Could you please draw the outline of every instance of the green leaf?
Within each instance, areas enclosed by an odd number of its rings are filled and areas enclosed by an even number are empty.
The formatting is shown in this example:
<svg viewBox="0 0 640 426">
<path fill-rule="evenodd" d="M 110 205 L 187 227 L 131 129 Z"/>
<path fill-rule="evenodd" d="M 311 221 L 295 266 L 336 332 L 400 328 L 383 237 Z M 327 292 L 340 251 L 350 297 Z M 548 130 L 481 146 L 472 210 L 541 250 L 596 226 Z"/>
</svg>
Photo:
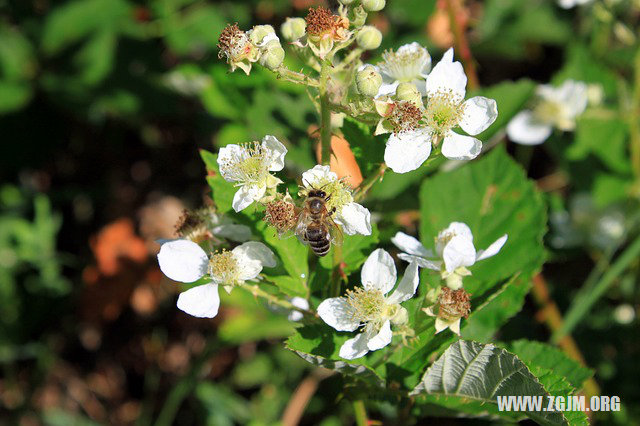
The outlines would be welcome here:
<svg viewBox="0 0 640 426">
<path fill-rule="evenodd" d="M 269 280 L 273 282 L 281 291 L 289 296 L 294 297 L 301 297 L 306 298 L 308 295 L 308 290 L 305 284 L 305 280 L 302 280 L 298 277 L 287 276 L 281 275 L 276 276 L 269 276 Z"/>
<path fill-rule="evenodd" d="M 605 66 L 603 66 L 601 61 L 593 57 L 586 46 L 579 44 L 574 44 L 569 47 L 567 54 L 567 58 L 563 67 L 552 79 L 553 84 L 559 84 L 565 80 L 570 79 L 601 85 L 607 97 L 613 97 L 617 95 L 618 85 L 616 74 Z"/>
<path fill-rule="evenodd" d="M 486 345 L 471 341 L 460 340 L 451 345 L 444 353 L 425 373 L 419 385 L 412 391 L 411 395 L 443 395 L 449 397 L 466 398 L 489 404 L 497 404 L 497 396 L 543 396 L 541 411 L 526 411 L 527 415 L 532 419 L 544 425 L 570 424 L 567 418 L 560 412 L 542 411 L 542 407 L 546 407 L 549 392 L 520 359 L 513 354 L 489 344 Z"/>
<path fill-rule="evenodd" d="M 103 80 L 109 73 L 113 66 L 116 49 L 117 39 L 117 34 L 112 30 L 109 29 L 98 32 L 87 42 L 77 54 L 74 59 L 76 64 L 80 69 L 80 78 L 85 84 L 92 85 L 96 84 Z"/>
<path fill-rule="evenodd" d="M 495 122 L 477 137 L 485 142 L 506 126 L 509 121 L 520 111 L 521 111 L 533 94 L 535 89 L 535 83 L 527 79 L 521 79 L 514 82 L 503 82 L 493 86 L 480 90 L 477 94 L 496 100 L 498 108 L 498 116 Z"/>
<path fill-rule="evenodd" d="M 10 112 L 22 108 L 28 103 L 32 96 L 33 92 L 32 88 L 30 84 L 21 82 L 17 83 L 0 80 L 0 114 Z"/>
<path fill-rule="evenodd" d="M 593 371 L 581 365 L 576 361 L 570 358 L 561 350 L 553 346 L 544 343 L 522 339 L 506 344 L 505 348 L 516 355 L 531 368 L 536 366 L 552 370 L 556 374 L 566 378 L 573 387 L 577 389 L 581 389 L 584 382 L 593 375 Z"/>
<path fill-rule="evenodd" d="M 343 271 L 348 275 L 358 270 L 379 243 L 379 232 L 376 225 L 372 223 L 372 234 L 367 236 L 358 234 L 354 235 L 344 235 L 344 239 L 342 247 L 342 260 L 344 263 Z M 326 256 L 319 259 L 320 264 L 329 270 L 333 269 L 333 251 Z M 331 248 L 335 251 L 335 245 Z"/>
<path fill-rule="evenodd" d="M 299 242 L 297 238 L 293 237 L 285 238 L 281 239 L 273 228 L 269 227 L 262 221 L 259 225 L 259 229 L 262 234 L 265 243 L 269 245 L 276 253 L 281 261 L 285 269 L 292 279 L 297 281 L 296 287 L 292 287 L 292 282 L 287 283 L 289 289 L 296 289 L 291 290 L 306 297 L 308 290 L 308 282 L 309 272 L 307 259 L 308 257 L 308 251 L 307 247 Z"/>
<path fill-rule="evenodd" d="M 42 47 L 46 54 L 55 54 L 72 43 L 83 40 L 91 33 L 98 30 L 116 30 L 131 17 L 131 8 L 125 0 L 75 0 L 55 9 L 47 18 L 42 35 Z"/>
<path fill-rule="evenodd" d="M 334 370 L 344 374 L 348 374 L 375 386 L 383 386 L 383 379 L 375 373 L 372 369 L 358 362 L 346 362 L 343 360 L 336 360 L 336 354 L 344 342 L 353 336 L 344 334 L 337 335 L 330 327 L 324 324 L 318 325 L 309 325 L 299 328 L 296 334 L 290 336 L 286 342 L 286 347 L 296 353 L 311 364 Z"/>
<path fill-rule="evenodd" d="M 610 170 L 620 173 L 625 173 L 630 172 L 631 168 L 629 160 L 629 155 L 627 151 L 628 128 L 625 121 L 615 117 L 611 118 L 588 118 L 584 117 L 577 120 L 577 127 L 574 142 L 567 151 L 567 158 L 574 161 L 583 160 L 590 154 L 592 154 L 599 158 Z"/>
</svg>

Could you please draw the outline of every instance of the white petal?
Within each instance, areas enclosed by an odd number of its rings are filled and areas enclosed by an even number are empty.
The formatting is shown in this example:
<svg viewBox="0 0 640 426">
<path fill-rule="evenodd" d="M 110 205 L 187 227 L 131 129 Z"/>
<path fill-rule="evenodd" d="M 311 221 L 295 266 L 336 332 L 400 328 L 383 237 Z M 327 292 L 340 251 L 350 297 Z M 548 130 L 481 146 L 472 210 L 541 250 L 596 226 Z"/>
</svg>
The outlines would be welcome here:
<svg viewBox="0 0 640 426">
<path fill-rule="evenodd" d="M 266 135 L 262 140 L 262 146 L 266 149 L 271 153 L 271 163 L 268 171 L 281 171 L 284 167 L 284 159 L 287 152 L 287 148 L 274 136 L 270 135 Z"/>
<path fill-rule="evenodd" d="M 567 80 L 560 88 L 563 104 L 567 107 L 571 117 L 574 117 L 582 113 L 586 108 L 588 101 L 587 90 L 587 86 L 584 82 L 571 80 Z"/>
<path fill-rule="evenodd" d="M 399 81 L 395 81 L 391 83 L 383 83 L 378 90 L 378 92 L 375 97 L 376 98 L 382 97 L 383 96 L 387 96 L 394 95 L 399 84 Z"/>
<path fill-rule="evenodd" d="M 244 225 L 232 224 L 222 224 L 224 225 L 219 225 L 213 228 L 212 231 L 215 236 L 227 239 L 238 242 L 243 242 L 251 238 L 251 232 L 250 228 Z"/>
<path fill-rule="evenodd" d="M 367 346 L 370 351 L 374 351 L 382 348 L 390 344 L 392 340 L 392 334 L 390 320 L 386 320 L 383 324 L 378 333 L 370 338 L 367 343 Z"/>
<path fill-rule="evenodd" d="M 391 134 L 386 144 L 384 159 L 385 163 L 396 173 L 406 173 L 418 169 L 428 158 L 432 149 L 431 138 L 431 134 L 428 128 L 422 128 L 415 130 Z"/>
<path fill-rule="evenodd" d="M 509 139 L 514 142 L 525 145 L 537 145 L 542 143 L 552 134 L 552 128 L 551 124 L 540 122 L 534 119 L 532 112 L 528 110 L 524 110 L 517 114 L 511 119 L 506 128 Z"/>
<path fill-rule="evenodd" d="M 434 306 L 436 305 L 432 305 L 422 309 L 427 315 L 431 317 L 435 317 L 437 315 L 434 310 Z"/>
<path fill-rule="evenodd" d="M 310 308 L 307 299 L 299 297 L 293 297 L 290 301 L 292 305 L 298 308 L 306 310 Z M 288 316 L 288 320 L 296 322 L 301 320 L 304 316 L 302 313 L 296 310 L 292 310 Z"/>
<path fill-rule="evenodd" d="M 461 120 L 459 124 L 464 131 L 470 135 L 477 135 L 489 127 L 496 119 L 498 115 L 497 104 L 495 100 L 480 96 L 476 96 L 464 102 L 464 112 Z"/>
<path fill-rule="evenodd" d="M 266 191 L 266 186 L 248 185 L 242 185 L 235 194 L 233 199 L 232 206 L 236 212 L 241 211 L 250 205 L 254 201 L 261 199 L 264 195 Z"/>
<path fill-rule="evenodd" d="M 508 236 L 505 234 L 497 240 L 484 250 L 479 250 L 476 255 L 476 261 L 482 260 L 493 256 L 497 254 L 505 244 L 507 240 Z"/>
<path fill-rule="evenodd" d="M 236 181 L 234 176 L 230 169 L 223 165 L 229 163 L 235 164 L 238 158 L 245 158 L 247 154 L 244 148 L 239 145 L 235 144 L 230 144 L 223 147 L 219 149 L 217 161 L 222 177 L 227 181 Z"/>
<path fill-rule="evenodd" d="M 461 222 L 451 222 L 447 228 L 439 233 L 438 237 L 440 238 L 441 235 L 445 235 L 449 234 L 454 235 L 461 236 L 473 242 L 473 235 L 471 229 L 465 223 Z"/>
<path fill-rule="evenodd" d="M 251 260 L 256 260 L 266 267 L 275 267 L 277 263 L 274 253 L 263 243 L 254 241 L 248 241 L 237 247 L 232 250 L 233 253 L 242 256 Z"/>
<path fill-rule="evenodd" d="M 479 140 L 473 137 L 460 135 L 450 131 L 445 136 L 442 147 L 442 154 L 446 157 L 453 160 L 470 160 L 475 158 L 481 153 L 482 144 Z"/>
<path fill-rule="evenodd" d="M 371 235 L 372 230 L 369 210 L 357 203 L 352 202 L 343 206 L 340 211 L 335 215 L 335 222 L 342 226 L 345 234 L 350 235 L 358 234 L 367 235 Z"/>
<path fill-rule="evenodd" d="M 460 236 L 455 236 L 447 243 L 443 251 L 443 259 L 445 263 L 446 271 L 450 273 L 462 266 L 470 266 L 474 264 L 476 259 L 476 252 L 472 242 L 468 239 Z"/>
<path fill-rule="evenodd" d="M 316 183 L 324 180 L 327 181 L 332 181 L 337 180 L 337 176 L 334 172 L 330 171 L 330 166 L 326 165 L 316 165 L 315 167 L 307 171 L 302 174 L 302 182 L 304 186 L 308 188 L 313 187 Z"/>
<path fill-rule="evenodd" d="M 415 262 L 419 267 L 426 268 L 437 271 L 441 269 L 442 263 L 441 261 L 437 261 L 424 258 L 404 253 L 399 253 L 398 258 L 407 262 Z"/>
<path fill-rule="evenodd" d="M 457 61 L 452 62 L 453 53 L 452 48 L 444 54 L 441 61 L 435 65 L 433 69 L 427 78 L 426 86 L 427 96 L 431 96 L 435 95 L 439 92 L 451 93 L 461 101 L 464 99 L 467 80 L 464 70 L 461 63 Z"/>
<path fill-rule="evenodd" d="M 367 345 L 369 336 L 364 332 L 359 334 L 354 338 L 347 340 L 340 349 L 339 356 L 346 359 L 354 359 L 359 358 L 365 355 L 369 352 L 368 346 Z"/>
<path fill-rule="evenodd" d="M 405 233 L 401 232 L 397 232 L 394 237 L 391 238 L 391 242 L 397 247 L 404 252 L 413 255 L 423 257 L 433 257 L 432 251 L 427 249 L 415 238 Z"/>
<path fill-rule="evenodd" d="M 168 277 L 173 280 L 186 283 L 193 282 L 199 279 L 207 273 L 208 263 L 209 259 L 204 250 L 197 244 L 191 241 L 179 239 L 163 244 L 157 256 L 161 271 Z"/>
<path fill-rule="evenodd" d="M 418 264 L 412 261 L 406 269 L 403 277 L 396 289 L 388 299 L 388 303 L 401 303 L 413 297 L 417 289 L 419 282 L 419 275 Z"/>
<path fill-rule="evenodd" d="M 191 288 L 180 294 L 177 303 L 177 307 L 181 310 L 193 316 L 201 318 L 212 318 L 216 316 L 218 312 L 220 301 L 218 290 L 218 285 L 210 283 Z"/>
<path fill-rule="evenodd" d="M 382 249 L 376 249 L 367 259 L 361 270 L 361 281 L 365 289 L 369 290 L 374 289 L 378 289 L 384 294 L 388 293 L 395 285 L 397 276 L 395 265 L 393 260 L 389 253 Z"/>
<path fill-rule="evenodd" d="M 336 297 L 324 300 L 318 307 L 317 310 L 318 315 L 330 326 L 339 331 L 354 331 L 360 326 L 359 322 L 354 320 L 354 315 L 349 304 L 344 297 Z"/>
</svg>

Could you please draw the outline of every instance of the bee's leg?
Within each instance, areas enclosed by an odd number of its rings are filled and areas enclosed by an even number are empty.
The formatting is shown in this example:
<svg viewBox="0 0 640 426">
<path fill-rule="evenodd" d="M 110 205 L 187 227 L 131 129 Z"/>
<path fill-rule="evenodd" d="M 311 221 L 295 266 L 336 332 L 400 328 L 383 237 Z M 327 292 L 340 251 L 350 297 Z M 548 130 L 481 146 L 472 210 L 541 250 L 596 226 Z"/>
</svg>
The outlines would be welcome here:
<svg viewBox="0 0 640 426">
<path fill-rule="evenodd" d="M 332 215 L 336 212 L 336 207 L 333 207 L 330 212 L 329 214 Z"/>
</svg>

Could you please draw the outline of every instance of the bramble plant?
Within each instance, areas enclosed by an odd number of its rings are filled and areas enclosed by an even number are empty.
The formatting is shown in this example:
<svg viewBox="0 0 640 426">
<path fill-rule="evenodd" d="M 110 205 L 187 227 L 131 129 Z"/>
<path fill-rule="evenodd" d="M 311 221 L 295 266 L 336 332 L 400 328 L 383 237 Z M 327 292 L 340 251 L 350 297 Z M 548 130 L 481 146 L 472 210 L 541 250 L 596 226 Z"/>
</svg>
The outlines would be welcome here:
<svg viewBox="0 0 640 426">
<path fill-rule="evenodd" d="M 506 131 L 511 139 L 522 144 L 541 144 L 554 130 L 573 131 L 588 102 L 588 86 L 583 82 L 567 80 L 558 88 L 543 84 L 537 91 L 538 101 L 527 107 L 523 101 L 535 88 L 526 82 L 510 83 L 495 94 L 523 100 L 497 124 L 501 105 L 488 93 L 474 89 L 468 98 L 465 68 L 450 48 L 433 67 L 428 49 L 414 42 L 382 53 L 380 62 L 367 61 L 382 42 L 382 32 L 366 23 L 368 13 L 383 9 L 385 0 L 341 0 L 336 13 L 323 7 L 311 8 L 305 18 L 287 18 L 278 35 L 271 25 L 258 25 L 246 31 L 230 23 L 219 36 L 219 57 L 227 62 L 231 73 L 239 68 L 250 78 L 255 66 L 263 66 L 281 79 L 304 87 L 318 112 L 318 165 L 296 177 L 286 174 L 288 143 L 268 134 L 260 141 L 225 145 L 217 154 L 202 151 L 215 206 L 187 214 L 179 229 L 179 239 L 164 242 L 157 257 L 162 270 L 170 279 L 191 284 L 178 298 L 178 308 L 193 316 L 210 318 L 218 315 L 220 285 L 228 292 L 245 290 L 282 310 L 300 324 L 286 342 L 286 347 L 314 365 L 336 370 L 343 374 L 344 396 L 352 400 L 358 424 L 365 424 L 362 397 L 386 399 L 403 409 L 439 407 L 471 416 L 484 412 L 512 420 L 525 415 L 543 424 L 585 424 L 583 412 L 500 412 L 495 404 L 500 395 L 574 395 L 588 376 L 566 377 L 562 371 L 584 370 L 576 361 L 543 343 L 524 341 L 505 343 L 492 340 L 498 328 L 519 311 L 545 256 L 542 240 L 547 220 L 543 199 L 521 167 L 498 144 Z M 422 182 L 420 192 L 420 240 L 401 231 L 392 237 L 378 229 L 378 216 L 366 207 L 369 193 L 384 180 L 408 189 L 406 182 Z M 348 140 L 355 160 L 347 172 L 332 167 L 338 158 L 332 139 L 337 136 Z M 547 351 L 555 357 L 558 370 L 530 355 Z M 347 183 L 355 169 L 366 176 L 354 189 Z M 317 247 L 330 243 L 331 251 L 316 256 L 307 246 Z M 391 253 L 379 247 L 390 242 L 401 251 Z M 290 54 L 303 66 L 293 69 L 288 65 Z M 402 266 L 399 280 L 396 264 Z"/>
</svg>

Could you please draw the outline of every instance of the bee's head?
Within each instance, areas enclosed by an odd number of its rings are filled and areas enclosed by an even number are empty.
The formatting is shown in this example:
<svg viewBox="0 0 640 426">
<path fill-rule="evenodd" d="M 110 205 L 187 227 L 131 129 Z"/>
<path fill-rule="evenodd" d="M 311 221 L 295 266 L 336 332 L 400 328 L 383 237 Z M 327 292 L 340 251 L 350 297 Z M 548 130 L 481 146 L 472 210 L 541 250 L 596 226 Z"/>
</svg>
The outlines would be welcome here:
<svg viewBox="0 0 640 426">
<path fill-rule="evenodd" d="M 314 188 L 308 191 L 308 197 L 316 197 L 325 199 L 326 197 L 326 192 L 321 189 L 316 189 Z"/>
</svg>

